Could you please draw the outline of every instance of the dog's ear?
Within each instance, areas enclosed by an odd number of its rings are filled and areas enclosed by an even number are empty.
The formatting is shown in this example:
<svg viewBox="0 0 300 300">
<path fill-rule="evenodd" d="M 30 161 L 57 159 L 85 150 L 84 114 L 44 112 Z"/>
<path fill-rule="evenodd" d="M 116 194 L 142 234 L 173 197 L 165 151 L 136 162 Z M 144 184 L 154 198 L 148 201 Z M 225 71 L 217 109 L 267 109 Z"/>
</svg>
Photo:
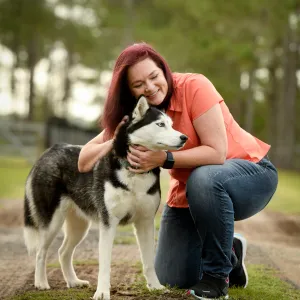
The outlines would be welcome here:
<svg viewBox="0 0 300 300">
<path fill-rule="evenodd" d="M 148 109 L 149 109 L 149 105 L 145 97 L 143 96 L 142 95 L 139 99 L 137 104 L 132 114 L 132 122 L 135 123 L 142 119 L 142 118 L 145 114 Z"/>
</svg>

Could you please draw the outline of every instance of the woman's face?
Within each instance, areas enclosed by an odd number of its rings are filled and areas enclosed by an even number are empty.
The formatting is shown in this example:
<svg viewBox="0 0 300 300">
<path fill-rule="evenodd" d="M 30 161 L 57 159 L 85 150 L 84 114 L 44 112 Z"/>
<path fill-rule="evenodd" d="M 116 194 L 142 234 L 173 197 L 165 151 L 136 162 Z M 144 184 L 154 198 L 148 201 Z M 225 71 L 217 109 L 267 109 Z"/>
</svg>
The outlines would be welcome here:
<svg viewBox="0 0 300 300">
<path fill-rule="evenodd" d="M 168 89 L 168 85 L 166 79 L 162 70 L 156 65 L 154 61 L 149 58 L 143 60 L 128 68 L 127 76 L 129 88 L 132 94 L 135 98 L 139 98 L 142 94 L 145 96 L 149 104 L 156 106 L 162 103 L 167 93 Z"/>
</svg>

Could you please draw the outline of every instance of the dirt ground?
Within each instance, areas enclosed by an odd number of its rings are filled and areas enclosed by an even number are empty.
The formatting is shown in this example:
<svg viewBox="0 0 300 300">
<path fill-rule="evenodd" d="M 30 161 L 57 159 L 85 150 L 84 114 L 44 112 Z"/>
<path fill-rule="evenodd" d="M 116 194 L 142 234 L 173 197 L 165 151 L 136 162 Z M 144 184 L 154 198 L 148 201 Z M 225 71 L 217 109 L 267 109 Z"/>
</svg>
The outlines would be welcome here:
<svg viewBox="0 0 300 300">
<path fill-rule="evenodd" d="M 286 216 L 276 213 L 263 212 L 245 221 L 237 222 L 235 231 L 244 234 L 249 244 L 246 262 L 256 264 L 264 264 L 278 269 L 283 279 L 292 283 L 295 287 L 300 288 L 300 216 Z M 34 257 L 28 257 L 23 241 L 22 224 L 22 201 L 13 201 L 5 202 L 1 201 L 0 216 L 0 299 L 28 290 L 33 290 L 34 264 Z M 139 260 L 138 246 L 134 245 L 114 245 L 112 260 L 112 299 L 120 299 L 129 295 L 131 299 L 141 299 L 138 295 L 134 295 L 128 288 L 134 283 L 138 269 L 136 265 Z M 97 261 L 98 230 L 92 227 L 88 236 L 77 249 L 75 255 L 75 261 Z M 94 263 L 75 267 L 79 278 L 86 279 L 94 286 L 96 286 L 98 266 Z M 59 268 L 48 268 L 49 285 L 55 288 L 61 288 L 66 287 Z M 51 247 L 48 258 L 48 263 L 57 263 L 57 250 L 62 241 L 62 234 L 58 235 Z"/>
</svg>

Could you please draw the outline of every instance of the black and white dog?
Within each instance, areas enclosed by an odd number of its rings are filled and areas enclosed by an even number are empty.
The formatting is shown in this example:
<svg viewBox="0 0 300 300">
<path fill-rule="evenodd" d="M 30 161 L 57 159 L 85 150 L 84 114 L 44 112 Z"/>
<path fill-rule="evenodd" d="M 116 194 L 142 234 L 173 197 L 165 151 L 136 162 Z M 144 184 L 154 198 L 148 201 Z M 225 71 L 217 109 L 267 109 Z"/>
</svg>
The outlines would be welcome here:
<svg viewBox="0 0 300 300">
<path fill-rule="evenodd" d="M 121 127 L 113 145 L 113 149 L 104 157 L 97 162 L 92 171 L 85 173 L 79 173 L 77 166 L 78 158 L 81 147 L 67 144 L 56 144 L 45 152 L 34 165 L 26 181 L 24 212 L 25 222 L 24 237 L 29 253 L 36 251 L 35 282 L 35 287 L 39 289 L 49 289 L 46 271 L 46 256 L 48 248 L 59 230 L 64 223 L 64 241 L 58 252 L 62 271 L 68 287 L 87 286 L 89 282 L 77 278 L 72 263 L 73 254 L 76 247 L 85 237 L 92 221 L 98 222 L 100 234 L 99 247 L 99 268 L 98 285 L 93 300 L 110 299 L 110 273 L 112 249 L 117 225 L 133 223 L 142 258 L 144 274 L 149 289 L 163 289 L 158 280 L 154 268 L 154 218 L 160 203 L 160 194 L 159 167 L 141 175 L 128 171 L 127 152 L 130 144 L 136 144 L 144 146 L 152 150 L 174 150 L 179 149 L 185 144 L 187 137 L 172 128 L 172 121 L 166 114 L 155 108 L 149 106 L 145 98 L 141 97 L 138 102 L 129 121 Z"/>
</svg>

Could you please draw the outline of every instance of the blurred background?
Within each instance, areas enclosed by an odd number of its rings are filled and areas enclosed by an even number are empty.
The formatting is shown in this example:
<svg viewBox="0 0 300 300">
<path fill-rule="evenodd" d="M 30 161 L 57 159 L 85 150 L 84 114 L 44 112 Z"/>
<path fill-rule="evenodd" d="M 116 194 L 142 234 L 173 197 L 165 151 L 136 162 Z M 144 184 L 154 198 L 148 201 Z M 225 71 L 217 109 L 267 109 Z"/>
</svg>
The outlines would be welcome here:
<svg viewBox="0 0 300 300">
<path fill-rule="evenodd" d="M 294 170 L 293 178 L 300 169 L 300 123 L 296 121 L 300 111 L 299 91 L 300 77 L 299 67 L 300 31 L 299 13 L 300 9 L 300 0 L 254 0 L 250 1 L 232 0 L 225 2 L 221 0 L 146 0 L 0 0 L 0 166 L 5 167 L 2 184 L 8 181 L 8 174 L 15 165 L 32 164 L 45 148 L 57 142 L 84 144 L 101 130 L 97 125 L 101 114 L 115 59 L 124 47 L 134 42 L 144 41 L 151 44 L 165 57 L 173 71 L 202 73 L 210 79 L 224 98 L 234 117 L 244 129 L 272 145 L 270 156 L 277 167 L 283 170 Z M 13 184 L 15 190 L 16 179 Z"/>
<path fill-rule="evenodd" d="M 25 181 L 33 163 L 46 148 L 57 142 L 84 144 L 100 132 L 98 125 L 109 84 L 114 61 L 122 49 L 130 44 L 143 41 L 149 43 L 165 57 L 173 72 L 191 72 L 202 73 L 211 80 L 225 100 L 235 118 L 243 128 L 271 145 L 270 157 L 279 170 L 279 184 L 275 195 L 266 210 L 247 221 L 237 222 L 236 229 L 245 234 L 251 244 L 250 259 L 252 263 L 263 264 L 271 258 L 286 277 L 300 287 L 299 273 L 300 269 L 300 122 L 296 120 L 300 113 L 300 0 L 144 0 L 0 0 L 0 280 L 0 297 L 17 289 L 16 277 L 26 279 L 24 264 L 29 263 L 22 239 L 22 224 L 23 198 Z M 123 244 L 135 243 L 131 228 L 124 227 L 117 232 L 116 243 Z M 162 178 L 162 205 L 166 197 L 168 186 L 168 174 L 164 170 Z M 162 206 L 156 216 L 156 228 L 159 228 Z M 262 290 L 254 285 L 253 295 Z M 95 231 L 90 240 L 97 240 Z M 266 291 L 274 290 L 274 285 Z"/>
</svg>

